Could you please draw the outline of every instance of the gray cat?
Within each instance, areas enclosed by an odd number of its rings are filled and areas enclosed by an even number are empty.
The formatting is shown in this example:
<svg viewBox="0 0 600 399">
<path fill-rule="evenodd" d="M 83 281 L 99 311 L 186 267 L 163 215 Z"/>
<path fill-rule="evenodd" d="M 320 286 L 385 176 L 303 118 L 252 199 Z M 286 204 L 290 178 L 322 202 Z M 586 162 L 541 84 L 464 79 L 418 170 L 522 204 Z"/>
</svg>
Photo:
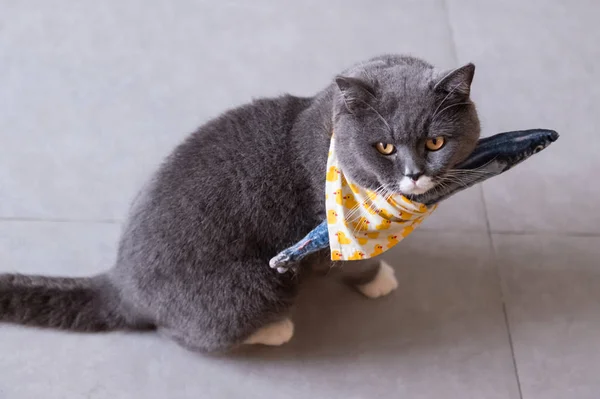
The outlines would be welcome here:
<svg viewBox="0 0 600 399">
<path fill-rule="evenodd" d="M 229 111 L 207 123 L 175 149 L 134 200 L 123 231 L 114 268 L 98 276 L 86 278 L 65 278 L 0 274 L 0 321 L 80 331 L 104 331 L 122 329 L 157 329 L 193 351 L 223 351 L 244 343 L 280 345 L 293 336 L 293 324 L 288 315 L 301 279 L 291 273 L 280 274 L 269 268 L 268 259 L 304 236 L 325 218 L 325 176 L 330 137 L 335 131 L 340 164 L 346 175 L 363 187 L 376 190 L 382 186 L 403 194 L 420 194 L 444 182 L 447 170 L 468 156 L 479 138 L 480 128 L 475 107 L 468 95 L 475 68 L 470 64 L 443 74 L 421 59 L 386 54 L 350 68 L 314 97 L 304 98 L 287 95 L 272 99 L 261 99 Z M 384 296 L 397 286 L 391 267 L 376 260 L 348 262 L 349 280 L 368 297 Z M 308 262 L 328 262 L 326 253 Z"/>
</svg>

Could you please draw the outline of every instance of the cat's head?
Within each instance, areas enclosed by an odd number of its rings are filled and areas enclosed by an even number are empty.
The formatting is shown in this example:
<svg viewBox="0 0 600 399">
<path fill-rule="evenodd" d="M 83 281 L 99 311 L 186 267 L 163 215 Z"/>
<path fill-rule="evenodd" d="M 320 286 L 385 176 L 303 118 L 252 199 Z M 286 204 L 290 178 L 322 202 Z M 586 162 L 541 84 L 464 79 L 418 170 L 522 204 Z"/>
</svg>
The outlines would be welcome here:
<svg viewBox="0 0 600 399">
<path fill-rule="evenodd" d="M 336 153 L 343 171 L 351 180 L 367 189 L 406 194 L 422 194 L 452 178 L 450 170 L 472 152 L 480 135 L 480 126 L 475 107 L 469 96 L 475 68 L 472 63 L 451 71 L 439 72 L 423 61 L 408 57 L 393 57 L 373 60 L 345 73 L 335 79 L 334 121 L 333 126 L 336 143 Z"/>
</svg>

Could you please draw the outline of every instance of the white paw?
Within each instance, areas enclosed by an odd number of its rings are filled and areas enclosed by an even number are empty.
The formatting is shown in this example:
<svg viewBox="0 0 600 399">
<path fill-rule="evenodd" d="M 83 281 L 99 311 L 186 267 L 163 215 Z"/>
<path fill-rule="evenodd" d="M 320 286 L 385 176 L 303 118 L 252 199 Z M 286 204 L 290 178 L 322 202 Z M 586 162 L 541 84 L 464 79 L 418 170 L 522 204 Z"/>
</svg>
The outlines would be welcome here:
<svg viewBox="0 0 600 399">
<path fill-rule="evenodd" d="M 382 261 L 378 272 L 374 279 L 369 283 L 357 286 L 358 290 L 366 296 L 370 298 L 377 298 L 388 294 L 398 287 L 398 283 L 395 277 L 393 268 L 383 261 Z"/>
<path fill-rule="evenodd" d="M 261 328 L 251 335 L 244 343 L 247 344 L 260 344 L 272 346 L 278 346 L 288 342 L 292 338 L 294 331 L 294 323 L 288 318 L 268 325 Z"/>
</svg>

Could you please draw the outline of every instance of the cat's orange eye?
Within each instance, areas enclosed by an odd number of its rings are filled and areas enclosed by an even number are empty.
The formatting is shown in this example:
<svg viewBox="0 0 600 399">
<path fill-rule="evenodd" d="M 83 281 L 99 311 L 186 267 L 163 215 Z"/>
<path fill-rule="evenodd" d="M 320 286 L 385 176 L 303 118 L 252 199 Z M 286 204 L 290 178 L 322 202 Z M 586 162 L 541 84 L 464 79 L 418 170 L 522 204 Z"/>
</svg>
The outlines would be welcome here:
<svg viewBox="0 0 600 399">
<path fill-rule="evenodd" d="M 431 138 L 426 141 L 426 148 L 430 151 L 436 151 L 440 149 L 444 146 L 445 142 L 445 141 L 444 137 L 439 137 Z"/>
<path fill-rule="evenodd" d="M 392 144 L 388 144 L 380 142 L 376 144 L 376 148 L 381 154 L 385 155 L 389 155 L 395 152 L 395 146 Z"/>
</svg>

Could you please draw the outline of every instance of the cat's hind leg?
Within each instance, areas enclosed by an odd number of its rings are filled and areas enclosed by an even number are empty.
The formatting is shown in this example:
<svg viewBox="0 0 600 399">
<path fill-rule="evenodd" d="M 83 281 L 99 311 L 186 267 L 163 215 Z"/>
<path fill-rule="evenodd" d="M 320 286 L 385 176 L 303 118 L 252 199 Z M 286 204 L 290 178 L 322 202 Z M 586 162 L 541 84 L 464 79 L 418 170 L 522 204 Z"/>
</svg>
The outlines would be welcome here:
<svg viewBox="0 0 600 399">
<path fill-rule="evenodd" d="M 226 351 L 234 348 L 240 344 L 231 338 L 220 339 L 214 336 L 212 340 L 207 341 L 205 336 L 200 336 L 170 329 L 161 329 L 161 332 L 165 334 L 182 346 L 189 350 L 197 352 L 215 352 Z M 287 317 L 280 320 L 268 324 L 256 330 L 240 343 L 250 345 L 259 344 L 271 346 L 279 346 L 285 344 L 292 338 L 294 331 L 294 323 Z"/>
<path fill-rule="evenodd" d="M 156 304 L 158 309 L 169 307 L 169 312 L 163 312 L 158 323 L 164 333 L 188 349 L 203 352 L 224 352 L 243 344 L 280 345 L 290 340 L 293 334 L 293 324 L 289 318 L 289 311 L 296 296 L 299 281 L 292 273 L 280 274 L 268 267 L 268 262 L 262 259 L 244 259 L 246 260 L 213 265 L 204 265 L 205 275 L 196 278 L 203 283 L 196 284 L 188 282 L 173 285 L 167 292 L 177 292 L 178 300 L 174 301 L 171 296 L 167 302 Z"/>
<path fill-rule="evenodd" d="M 294 330 L 293 322 L 288 318 L 278 321 L 267 325 L 259 329 L 249 336 L 244 342 L 244 344 L 260 344 L 272 346 L 278 346 L 288 342 L 292 338 Z"/>
</svg>

